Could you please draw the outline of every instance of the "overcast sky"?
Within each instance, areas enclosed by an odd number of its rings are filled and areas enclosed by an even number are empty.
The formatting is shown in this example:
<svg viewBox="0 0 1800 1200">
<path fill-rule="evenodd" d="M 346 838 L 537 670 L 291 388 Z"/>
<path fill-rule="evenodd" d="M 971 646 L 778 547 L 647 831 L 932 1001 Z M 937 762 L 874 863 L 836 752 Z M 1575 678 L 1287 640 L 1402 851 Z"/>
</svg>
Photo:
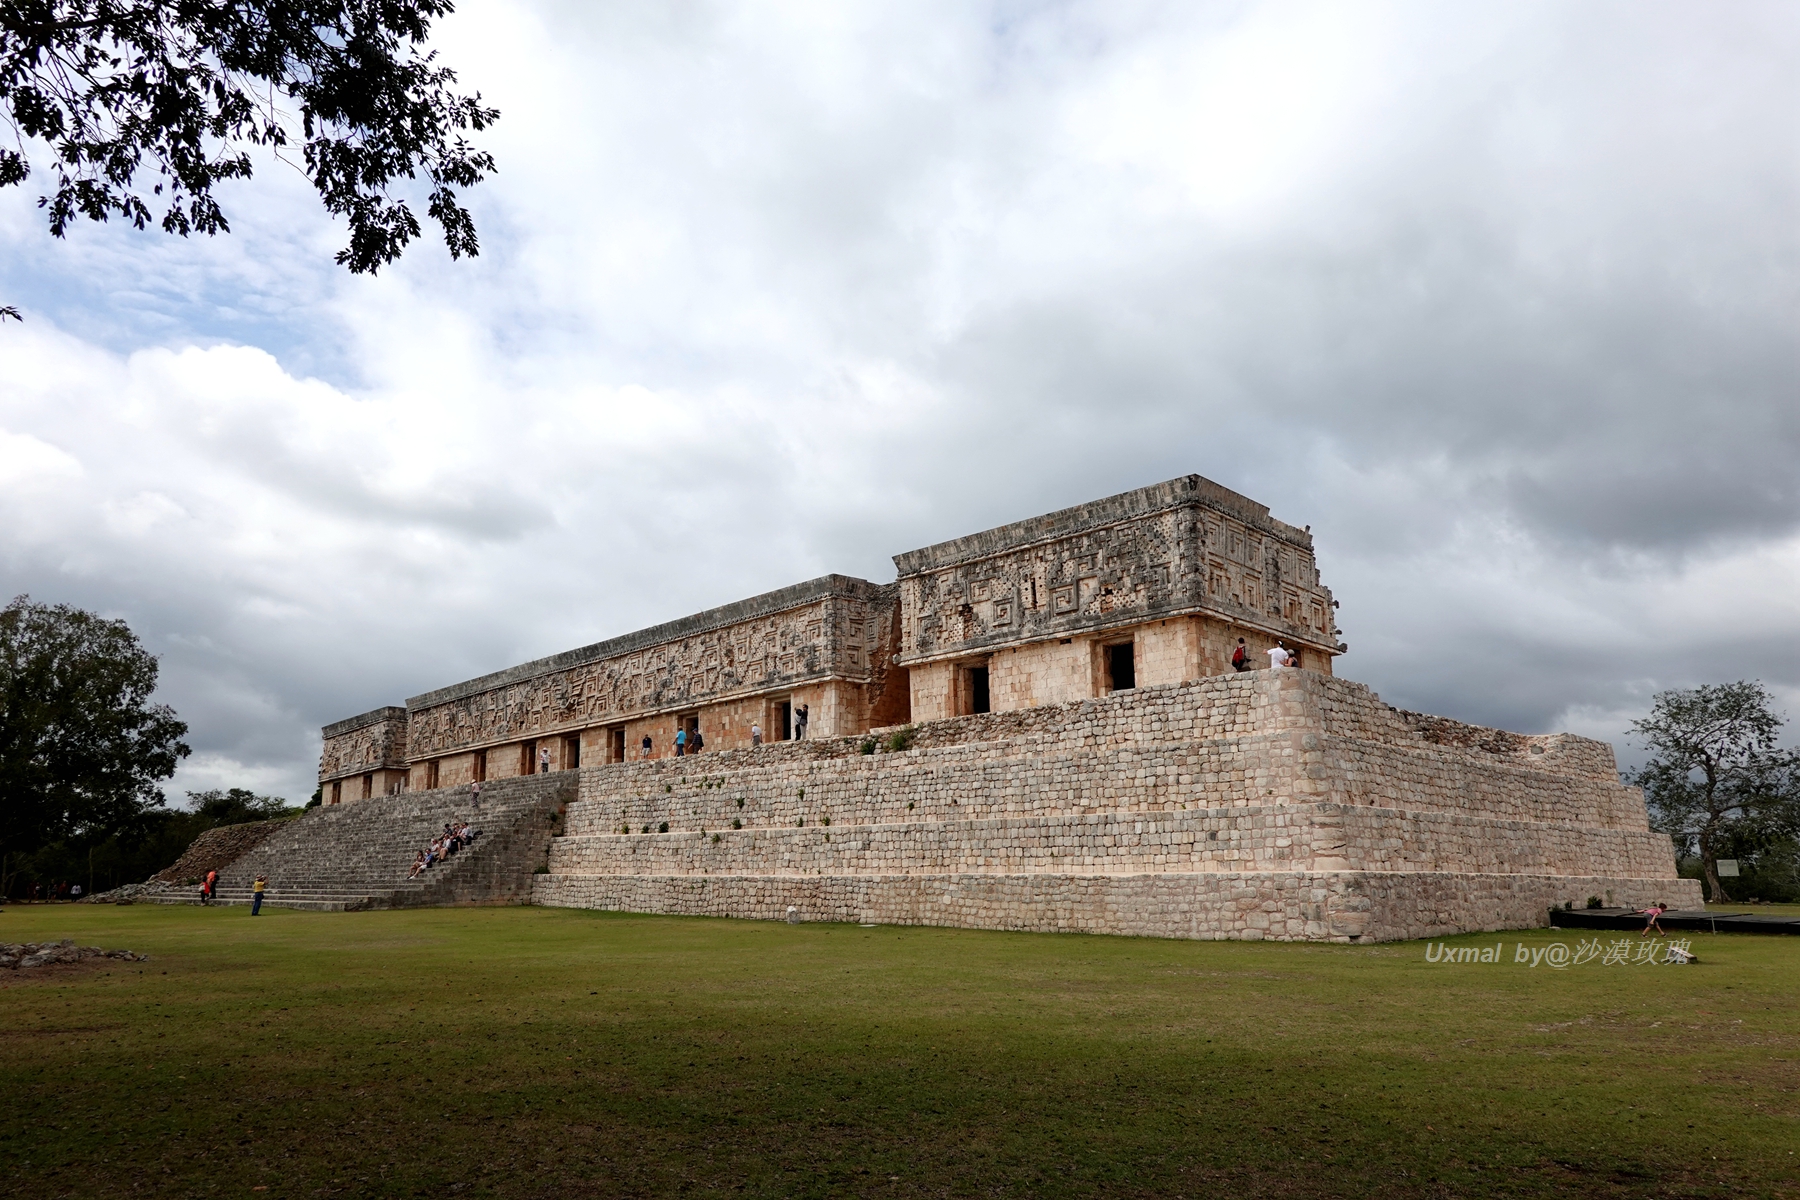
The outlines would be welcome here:
<svg viewBox="0 0 1800 1200">
<path fill-rule="evenodd" d="M 235 232 L 208 242 L 92 225 L 49 239 L 32 182 L 0 194 L 0 298 L 27 315 L 0 328 L 0 578 L 6 591 L 122 615 L 162 660 L 163 695 L 190 724 L 193 753 L 169 791 L 239 785 L 302 800 L 314 789 L 319 725 L 458 680 L 831 571 L 889 581 L 893 553 L 1194 471 L 1312 527 L 1350 649 L 1337 668 L 1397 704 L 1526 732 L 1569 729 L 1616 741 L 1658 689 L 1755 676 L 1800 719 L 1800 14 L 1792 3 L 931 3 L 463 3 L 434 44 L 504 116 L 487 140 L 501 172 L 469 194 L 484 252 L 457 264 L 431 240 L 374 280 L 331 263 L 344 239 L 296 171 L 272 160 L 223 195 Z"/>
</svg>

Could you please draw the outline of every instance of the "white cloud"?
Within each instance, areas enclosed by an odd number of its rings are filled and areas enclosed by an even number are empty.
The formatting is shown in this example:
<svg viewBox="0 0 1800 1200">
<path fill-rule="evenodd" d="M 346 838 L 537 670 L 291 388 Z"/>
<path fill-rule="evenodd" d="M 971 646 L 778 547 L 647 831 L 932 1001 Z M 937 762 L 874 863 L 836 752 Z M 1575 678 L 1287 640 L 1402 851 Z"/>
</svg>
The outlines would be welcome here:
<svg viewBox="0 0 1800 1200">
<path fill-rule="evenodd" d="M 886 579 L 891 553 L 1196 469 L 1314 527 L 1353 651 L 1340 665 L 1399 703 L 1530 728 L 1618 729 L 1660 686 L 1760 674 L 1781 690 L 1800 686 L 1793 554 L 1800 519 L 1797 295 L 1795 14 L 1790 6 L 1326 4 L 518 4 L 467 6 L 440 29 L 442 55 L 506 114 L 491 139 L 502 171 L 471 194 L 485 250 L 460 264 L 426 241 L 378 279 L 348 278 L 329 262 L 342 237 L 284 167 L 228 194 L 235 234 L 205 242 L 93 227 L 51 244 L 26 194 L 0 196 L 0 278 L 30 319 L 0 332 L 0 554 L 9 588 L 127 615 L 165 662 L 165 692 L 195 729 L 185 781 L 309 794 L 318 724 L 451 681 L 834 569 Z"/>
</svg>

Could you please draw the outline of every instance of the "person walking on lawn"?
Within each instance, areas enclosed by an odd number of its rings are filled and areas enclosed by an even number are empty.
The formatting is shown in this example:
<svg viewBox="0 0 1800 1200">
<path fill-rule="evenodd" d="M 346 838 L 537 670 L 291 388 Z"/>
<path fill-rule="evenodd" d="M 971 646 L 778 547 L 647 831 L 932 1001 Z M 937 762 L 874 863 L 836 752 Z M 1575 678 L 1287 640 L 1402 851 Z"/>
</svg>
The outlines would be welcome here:
<svg viewBox="0 0 1800 1200">
<path fill-rule="evenodd" d="M 218 872 L 214 870 L 209 870 L 204 878 L 203 897 L 203 902 L 209 904 L 216 896 Z"/>
</svg>

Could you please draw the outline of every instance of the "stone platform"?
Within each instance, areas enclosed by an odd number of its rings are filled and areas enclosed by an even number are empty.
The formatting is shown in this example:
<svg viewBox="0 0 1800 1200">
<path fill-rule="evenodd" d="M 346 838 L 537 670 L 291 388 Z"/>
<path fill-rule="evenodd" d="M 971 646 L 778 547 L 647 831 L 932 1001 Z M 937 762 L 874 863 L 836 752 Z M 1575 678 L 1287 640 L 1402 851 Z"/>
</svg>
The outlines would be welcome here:
<svg viewBox="0 0 1800 1200">
<path fill-rule="evenodd" d="M 1566 734 L 1528 737 L 1392 710 L 1367 687 L 1312 671 L 1277 669 L 1125 691 L 1104 698 L 932 722 L 914 729 L 909 749 L 883 753 L 887 735 L 780 745 L 581 770 L 580 790 L 531 894 L 537 904 L 782 919 L 792 906 L 805 919 L 1205 938 L 1376 941 L 1544 925 L 1550 907 L 1600 894 L 1609 904 L 1698 903 L 1698 885 L 1677 878 L 1669 839 L 1648 830 L 1641 794 L 1620 785 L 1610 746 Z"/>
</svg>

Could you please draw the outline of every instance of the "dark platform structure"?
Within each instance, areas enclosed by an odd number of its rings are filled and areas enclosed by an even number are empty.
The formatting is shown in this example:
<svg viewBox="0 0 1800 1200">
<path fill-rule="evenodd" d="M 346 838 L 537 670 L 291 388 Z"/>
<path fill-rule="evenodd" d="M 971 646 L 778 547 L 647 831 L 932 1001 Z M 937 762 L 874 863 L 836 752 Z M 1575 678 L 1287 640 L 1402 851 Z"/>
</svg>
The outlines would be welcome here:
<svg viewBox="0 0 1800 1200">
<path fill-rule="evenodd" d="M 1800 935 L 1800 917 L 1789 916 L 1757 915 L 1750 913 L 1716 913 L 1697 910 L 1669 910 L 1660 917 L 1658 923 L 1666 931 L 1696 932 L 1786 934 Z M 1645 928 L 1646 918 L 1627 909 L 1595 909 L 1566 911 L 1552 908 L 1548 921 L 1553 928 L 1585 930 L 1617 930 L 1640 931 Z"/>
</svg>

